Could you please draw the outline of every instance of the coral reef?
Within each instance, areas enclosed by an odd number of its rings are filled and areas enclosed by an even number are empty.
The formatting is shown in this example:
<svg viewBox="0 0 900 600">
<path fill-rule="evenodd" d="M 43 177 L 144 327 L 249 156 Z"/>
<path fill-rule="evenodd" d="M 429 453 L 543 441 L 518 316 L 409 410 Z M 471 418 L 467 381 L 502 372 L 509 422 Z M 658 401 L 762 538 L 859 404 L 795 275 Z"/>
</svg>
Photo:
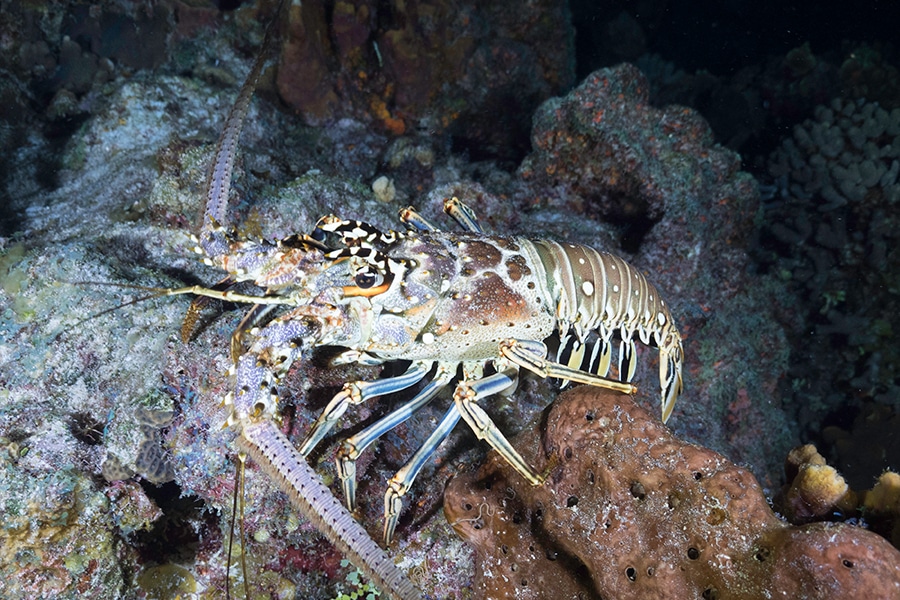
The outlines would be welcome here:
<svg viewBox="0 0 900 600">
<path fill-rule="evenodd" d="M 6 190 L 15 199 L 16 235 L 2 238 L 2 404 L 0 435 L 27 453 L 11 470 L 40 493 L 48 485 L 29 462 L 64 467 L 98 498 L 101 527 L 92 512 L 71 511 L 71 527 L 59 531 L 66 543 L 47 547 L 45 561 L 66 567 L 62 551 L 81 540 L 82 528 L 91 527 L 98 564 L 96 579 L 120 569 L 127 574 L 126 589 L 138 597 L 189 589 L 213 597 L 222 592 L 226 567 L 222 545 L 228 538 L 234 478 L 230 439 L 221 432 L 230 333 L 241 319 L 240 311 L 206 311 L 202 328 L 189 346 L 176 341 L 186 302 L 171 298 L 149 301 L 97 316 L 102 311 L 146 294 L 135 290 L 83 284 L 88 281 L 173 287 L 218 279 L 194 261 L 189 235 L 199 207 L 207 161 L 232 95 L 219 86 L 224 79 L 148 73 L 108 86 L 89 117 L 61 149 L 39 139 L 13 155 Z M 516 234 L 545 236 L 616 248 L 616 232 L 596 218 L 575 218 L 561 188 L 546 193 L 537 183 L 449 156 L 441 141 L 410 135 L 395 143 L 349 119 L 323 131 L 303 128 L 265 102 L 254 102 L 245 132 L 237 186 L 245 200 L 236 204 L 234 219 L 243 234 L 277 238 L 308 229 L 323 213 L 363 219 L 383 228 L 397 227 L 396 210 L 413 200 L 429 219 L 442 224 L 440 199 L 454 194 L 473 204 L 488 228 Z M 339 560 L 250 464 L 246 494 L 246 556 L 254 590 L 273 595 L 331 597 L 342 574 Z M 460 598 L 471 571 L 457 567 L 471 561 L 471 551 L 453 535 L 438 509 L 442 487 L 436 484 L 484 451 L 463 431 L 442 449 L 409 495 L 393 554 L 427 594 Z M 712 278 L 708 270 L 685 291 L 699 264 L 733 275 L 743 264 L 736 250 L 731 267 L 707 258 L 703 238 L 659 242 L 703 208 L 666 201 L 664 216 L 641 246 L 641 264 L 660 274 L 679 315 L 699 313 L 684 300 Z M 677 408 L 682 427 L 753 460 L 758 456 L 741 443 L 745 430 L 781 431 L 777 409 L 761 420 L 755 394 L 740 389 L 759 384 L 759 370 L 778 369 L 759 357 L 742 359 L 741 374 L 721 392 L 719 411 L 735 420 L 724 427 L 691 390 Z M 359 463 L 361 520 L 375 532 L 380 526 L 384 481 L 410 456 L 447 405 L 438 403 L 385 437 L 377 453 L 367 453 Z M 375 368 L 328 368 L 326 356 L 314 356 L 296 367 L 281 391 L 285 406 L 284 431 L 296 440 L 344 381 L 379 376 Z M 514 432 L 553 397 L 550 383 L 525 379 L 513 399 L 491 402 L 491 414 L 506 432 Z M 689 355 L 692 371 L 705 361 L 730 355 L 718 346 L 740 307 L 733 305 L 714 316 L 689 321 L 694 342 L 708 344 L 708 354 Z M 31 158 L 44 152 L 60 166 L 58 186 L 47 191 Z M 76 597 L 83 573 L 74 567 L 51 582 L 60 597 Z M 356 428 L 389 410 L 389 402 L 374 402 L 353 411 L 346 421 Z M 658 386 L 651 352 L 641 357 L 638 381 L 649 391 Z M 394 180 L 395 195 L 391 204 L 376 199 L 371 184 L 378 174 Z M 311 460 L 327 480 L 333 476 L 331 451 L 341 432 Z M 145 411 L 175 411 L 166 428 L 147 428 Z M 242 73 L 241 58 L 223 51 L 222 69 Z M 742 193 L 743 177 L 734 171 L 720 189 Z M 673 248 L 691 259 L 672 266 L 664 248 Z M 691 372 L 687 389 L 701 387 L 709 374 Z M 145 479 L 110 483 L 100 476 L 116 479 L 142 471 Z M 175 481 L 158 488 L 148 479 L 167 480 L 170 468 Z M 602 170 L 615 169 L 613 157 L 603 158 Z M 715 242 L 709 251 L 723 252 L 728 244 Z M 37 508 L 23 518 L 37 520 L 43 509 Z M 548 202 L 533 202 L 539 191 Z"/>
<path fill-rule="evenodd" d="M 852 399 L 869 398 L 888 405 L 897 403 L 900 358 L 892 341 L 898 322 L 898 230 L 895 205 L 900 198 L 900 108 L 887 111 L 871 101 L 834 99 L 829 105 L 816 107 L 815 117 L 795 127 L 792 135 L 771 155 L 769 171 L 775 182 L 774 194 L 766 206 L 764 225 L 760 235 L 759 253 L 774 273 L 783 279 L 800 300 L 782 316 L 795 340 L 802 340 L 807 353 L 804 362 L 796 364 L 790 373 L 802 421 L 813 430 L 820 430 L 823 418 Z"/>
<path fill-rule="evenodd" d="M 786 483 L 773 499 L 773 507 L 793 524 L 801 524 L 813 521 L 838 521 L 859 523 L 891 540 L 895 547 L 900 548 L 900 475 L 892 471 L 884 471 L 871 489 L 852 489 L 838 471 L 827 464 L 825 459 L 812 444 L 808 444 L 790 451 L 785 464 Z"/>
<path fill-rule="evenodd" d="M 695 111 L 679 106 L 656 108 L 648 104 L 649 87 L 644 76 L 631 65 L 596 71 L 568 95 L 545 102 L 536 114 L 532 140 L 534 149 L 518 170 L 536 203 L 559 204 L 590 219 L 609 221 L 619 226 L 617 244 L 607 250 L 634 254 L 630 261 L 647 271 L 673 308 L 679 326 L 685 334 L 689 370 L 684 398 L 676 412 L 682 416 L 673 423 L 679 432 L 753 466 L 764 480 L 778 481 L 782 458 L 794 444 L 782 409 L 773 402 L 775 385 L 786 369 L 788 346 L 781 327 L 775 322 L 774 306 L 784 292 L 773 279 L 752 274 L 745 244 L 753 230 L 753 216 L 760 206 L 755 181 L 740 169 L 739 156 L 714 142 L 709 126 Z M 765 430 L 772 445 L 761 449 L 757 435 Z"/>
<path fill-rule="evenodd" d="M 387 7 L 368 0 L 334 2 L 333 8 L 314 1 L 291 7 L 287 37 L 281 53 L 276 83 L 281 98 L 313 123 L 349 116 L 364 119 L 383 131 L 397 136 L 426 123 L 432 133 L 450 132 L 458 145 L 475 155 L 517 159 L 527 150 L 528 118 L 539 103 L 572 84 L 574 76 L 572 35 L 565 3 L 549 0 L 535 2 L 507 1 L 488 5 L 464 0 L 415 0 Z"/>
<path fill-rule="evenodd" d="M 534 426 L 513 441 L 528 462 L 549 475 L 543 486 L 530 487 L 493 452 L 480 470 L 460 475 L 450 482 L 445 497 L 445 513 L 456 530 L 476 548 L 477 566 L 475 589 L 477 598 L 548 598 L 573 597 L 634 598 L 760 598 L 777 596 L 813 598 L 897 598 L 900 594 L 900 552 L 875 533 L 844 524 L 789 525 L 773 514 L 754 476 L 714 452 L 679 440 L 629 397 L 596 388 L 581 387 L 563 393 Z"/>
<path fill-rule="evenodd" d="M 202 268 L 191 251 L 208 161 L 222 122 L 276 5 L 268 0 L 223 13 L 210 4 L 164 0 L 150 4 L 111 0 L 89 6 L 77 2 L 1 4 L 0 27 L 0 174 L 0 536 L 5 559 L 0 565 L 0 596 L 14 600 L 45 595 L 160 598 L 180 593 L 217 599 L 224 588 L 235 467 L 231 440 L 221 430 L 230 336 L 244 312 L 210 302 L 189 345 L 177 339 L 187 299 L 159 298 L 128 305 L 151 293 L 127 286 L 212 285 L 222 274 Z M 233 221 L 242 235 L 276 238 L 310 230 L 320 216 L 331 213 L 395 229 L 397 210 L 411 203 L 440 227 L 453 227 L 440 213 L 442 198 L 454 195 L 473 205 L 487 231 L 570 240 L 623 254 L 658 284 L 687 338 L 687 388 L 671 422 L 678 432 L 743 461 L 773 487 L 783 454 L 796 440 L 773 389 L 786 370 L 788 344 L 772 316 L 782 290 L 750 271 L 744 246 L 758 207 L 754 181 L 740 171 L 737 156 L 713 143 L 709 127 L 691 109 L 649 106 L 644 78 L 629 66 L 600 71 L 567 96 L 548 101 L 536 116 L 533 154 L 518 173 L 508 167 L 524 153 L 534 105 L 572 84 L 571 32 L 562 2 L 505 3 L 486 6 L 457 2 L 348 2 L 294 6 L 279 75 L 266 74 L 263 94 L 252 102 L 237 161 Z M 348 569 L 250 463 L 247 470 L 245 548 L 252 594 L 276 597 L 332 597 Z M 453 534 L 440 511 L 443 480 L 484 455 L 471 433 L 460 427 L 429 463 L 408 496 L 392 555 L 431 597 L 465 598 L 474 552 Z M 329 366 L 329 349 L 321 349 L 295 367 L 283 384 L 283 431 L 296 441 L 344 381 L 377 378 L 401 367 Z M 381 522 L 385 481 L 407 460 L 448 405 L 445 397 L 390 433 L 358 462 L 360 519 L 376 536 Z M 513 434 L 556 395 L 550 382 L 524 377 L 515 395 L 485 405 L 504 432 Z M 311 461 L 328 483 L 334 478 L 333 450 L 341 438 L 386 413 L 398 397 L 355 406 Z M 310 128 L 279 106 L 275 91 L 310 94 L 324 127 Z M 636 381 L 649 398 L 657 387 L 655 352 L 641 347 Z M 607 28 L 619 41 L 639 41 L 640 30 L 624 14 Z M 297 35 L 321 36 L 307 47 Z M 635 43 L 620 50 L 630 55 L 643 49 Z"/>
<path fill-rule="evenodd" d="M 241 319 L 240 311 L 205 310 L 196 338 L 188 346 L 176 341 L 185 302 L 168 297 L 98 315 L 146 293 L 83 282 L 177 287 L 220 277 L 195 263 L 189 234 L 197 217 L 207 161 L 232 95 L 221 83 L 240 79 L 244 60 L 215 37 L 222 56 L 215 77 L 198 67 L 189 76 L 152 72 L 102 85 L 88 117 L 60 148 L 39 136 L 12 155 L 4 190 L 13 198 L 15 235 L 2 238 L 2 307 L 0 311 L 2 395 L 0 436 L 25 453 L 26 462 L 10 467 L 39 491 L 45 480 L 24 469 L 30 460 L 66 466 L 85 488 L 98 492 L 108 527 L 92 531 L 115 542 L 94 544 L 103 565 L 122 566 L 133 594 L 154 596 L 166 589 L 193 589 L 214 597 L 224 586 L 223 542 L 227 541 L 234 483 L 233 446 L 221 429 L 230 333 Z M 429 219 L 445 225 L 439 209 L 442 198 L 453 194 L 473 204 L 488 229 L 530 236 L 549 236 L 616 250 L 620 233 L 593 215 L 580 219 L 579 196 L 550 180 L 537 182 L 450 155 L 441 139 L 412 133 L 393 141 L 348 118 L 324 130 L 303 127 L 265 102 L 254 101 L 242 142 L 234 219 L 243 234 L 277 238 L 308 229 L 324 213 L 363 219 L 385 229 L 397 226 L 396 210 L 413 201 Z M 752 206 L 753 198 L 729 154 L 689 138 L 708 140 L 701 121 L 688 114 L 684 142 L 698 160 L 656 182 L 656 206 L 665 208 L 636 255 L 676 305 L 676 317 L 691 330 L 688 391 L 676 412 L 681 428 L 758 465 L 761 472 L 785 435 L 776 405 L 765 413 L 756 388 L 777 378 L 779 355 L 757 340 L 762 333 L 777 341 L 758 298 L 760 287 L 737 279 L 743 272 L 743 255 L 713 234 L 740 236 L 740 226 L 683 230 L 704 208 L 688 201 L 674 202 L 703 153 L 713 153 L 715 168 L 703 170 L 694 193 L 706 199 L 729 195 Z M 246 493 L 246 547 L 241 549 L 253 574 L 251 587 L 263 593 L 327 597 L 341 578 L 340 555 L 323 547 L 315 531 L 299 519 L 251 464 Z M 471 551 L 451 533 L 439 510 L 443 480 L 484 451 L 464 430 L 439 451 L 407 498 L 394 555 L 426 593 L 448 598 L 463 594 L 469 572 L 456 567 L 471 560 Z M 439 403 L 386 436 L 377 453 L 368 452 L 359 463 L 361 521 L 376 532 L 380 526 L 384 482 L 413 453 L 447 405 Z M 344 381 L 378 377 L 378 370 L 368 367 L 328 368 L 328 354 L 320 353 L 298 365 L 283 385 L 284 431 L 296 440 Z M 553 397 L 550 383 L 525 379 L 513 399 L 491 402 L 490 412 L 505 432 L 514 433 Z M 633 137 L 649 143 L 648 108 L 629 95 L 619 127 L 634 117 Z M 731 370 L 736 376 L 718 391 L 715 411 L 697 402 L 712 373 Z M 359 427 L 389 410 L 390 402 L 375 401 L 348 413 L 347 425 Z M 582 173 L 619 170 L 631 165 L 626 154 L 580 163 Z M 341 431 L 311 460 L 327 480 L 333 477 L 332 453 Z M 58 168 L 58 185 L 47 190 L 33 157 L 50 156 Z M 643 353 L 638 380 L 648 391 L 658 387 L 652 353 Z M 686 298 L 714 306 L 736 293 L 733 287 L 753 288 L 751 295 L 711 313 Z M 382 174 L 394 182 L 393 201 L 377 200 L 371 185 Z M 76 511 L 63 535 L 78 540 L 80 527 L 95 516 Z M 751 448 L 744 442 L 759 429 L 771 432 L 772 448 Z M 61 597 L 74 596 L 80 571 L 56 582 Z M 202 57 L 178 45 L 177 64 L 202 64 Z M 141 421 L 168 411 L 175 413 L 164 428 Z M 742 311 L 755 314 L 760 323 L 735 324 Z M 635 71 L 621 70 L 612 81 L 639 79 Z M 669 167 L 656 170 L 652 152 L 644 165 L 661 176 Z M 143 472 L 141 481 L 108 482 Z M 165 578 L 164 588 L 150 588 L 157 574 Z M 566 159 L 545 154 L 542 165 Z M 587 101 L 572 110 L 590 115 Z M 688 259 L 673 262 L 666 249 Z M 613 182 L 596 182 L 601 192 Z"/>
</svg>

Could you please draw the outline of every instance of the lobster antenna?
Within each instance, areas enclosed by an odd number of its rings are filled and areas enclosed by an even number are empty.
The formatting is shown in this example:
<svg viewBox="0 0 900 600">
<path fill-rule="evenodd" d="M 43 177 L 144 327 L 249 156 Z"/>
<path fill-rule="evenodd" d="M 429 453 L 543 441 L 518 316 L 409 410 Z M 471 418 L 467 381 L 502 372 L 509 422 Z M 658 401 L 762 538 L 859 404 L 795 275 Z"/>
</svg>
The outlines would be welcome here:
<svg viewBox="0 0 900 600">
<path fill-rule="evenodd" d="M 225 584 L 226 600 L 230 600 L 230 567 L 233 548 L 235 521 L 240 512 L 239 530 L 241 553 L 241 563 L 245 596 L 246 600 L 250 600 L 249 585 L 246 562 L 245 528 L 244 523 L 245 497 L 245 477 L 246 453 L 238 452 L 235 477 L 236 478 L 233 495 L 232 510 L 230 525 L 230 531 L 226 562 L 226 579 Z M 238 511 L 238 499 L 240 495 L 240 508 Z"/>
<path fill-rule="evenodd" d="M 171 295 L 172 290 L 168 288 L 162 288 L 132 284 L 128 284 L 109 282 L 87 281 L 72 281 L 67 283 L 74 285 L 93 285 L 117 287 L 148 292 L 150 294 L 130 300 L 100 311 L 89 316 L 79 320 L 64 328 L 56 335 L 56 339 L 69 331 L 83 324 L 101 316 L 112 313 L 123 308 L 134 305 L 138 303 Z"/>
<path fill-rule="evenodd" d="M 250 600 L 249 583 L 246 561 L 245 522 L 244 514 L 245 508 L 245 484 L 246 480 L 245 476 L 246 458 L 246 454 L 239 453 L 240 464 L 239 468 L 240 478 L 240 516 L 239 531 L 241 547 L 241 563 L 244 587 L 246 600 Z"/>
<path fill-rule="evenodd" d="M 286 0 L 279 0 L 274 16 L 266 28 L 264 40 L 248 75 L 226 120 L 224 129 L 219 139 L 214 162 L 209 171 L 206 188 L 207 198 L 201 228 L 201 235 L 210 235 L 208 230 L 217 223 L 223 223 L 225 219 L 225 210 L 231 185 L 231 178 L 236 150 L 247 111 L 265 62 L 275 46 L 277 24 L 285 12 Z M 250 600 L 246 559 L 244 517 L 245 471 L 246 453 L 238 452 L 239 463 L 233 501 L 226 569 L 226 599 L 230 598 L 230 570 L 234 533 L 234 521 L 237 513 L 238 493 L 240 493 L 240 527 L 241 561 L 245 599 Z M 199 303 L 196 299 L 189 308 L 181 330 L 182 339 L 189 338 L 199 310 Z M 252 303 L 256 301 L 244 299 Z M 235 343 L 233 337 L 232 350 Z"/>
<path fill-rule="evenodd" d="M 227 278 L 210 288 L 197 285 L 178 288 L 165 288 L 112 282 L 80 281 L 67 282 L 73 285 L 92 285 L 109 286 L 149 292 L 148 294 L 100 311 L 82 319 L 64 328 L 57 334 L 57 338 L 72 329 L 103 315 L 149 300 L 170 296 L 187 295 L 194 295 L 198 297 L 191 305 L 181 332 L 183 341 L 187 342 L 200 309 L 196 301 L 202 298 L 213 298 L 228 302 L 251 304 L 273 305 L 284 303 L 276 297 L 260 296 L 236 293 L 228 290 L 221 290 L 216 288 L 232 282 Z"/>
</svg>

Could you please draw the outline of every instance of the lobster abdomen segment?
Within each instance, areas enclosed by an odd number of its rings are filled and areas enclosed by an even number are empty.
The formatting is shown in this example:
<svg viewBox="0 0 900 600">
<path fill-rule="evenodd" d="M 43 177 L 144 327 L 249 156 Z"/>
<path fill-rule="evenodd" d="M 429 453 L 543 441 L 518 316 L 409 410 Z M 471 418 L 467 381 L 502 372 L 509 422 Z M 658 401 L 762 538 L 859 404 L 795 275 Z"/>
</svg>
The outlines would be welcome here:
<svg viewBox="0 0 900 600">
<path fill-rule="evenodd" d="M 652 340 L 659 347 L 662 418 L 666 421 L 682 388 L 682 372 L 683 352 L 681 339 L 668 308 L 656 288 L 634 267 L 618 256 L 580 245 L 540 240 L 530 243 L 546 276 L 546 292 L 556 310 L 560 335 L 563 339 L 572 331 L 581 345 L 589 332 L 596 331 L 599 337 L 597 354 L 606 354 L 606 364 L 597 369 L 604 376 L 608 361 L 609 343 L 614 332 L 621 338 L 619 371 L 621 380 L 630 380 L 634 367 L 634 333 L 646 344 Z"/>
</svg>

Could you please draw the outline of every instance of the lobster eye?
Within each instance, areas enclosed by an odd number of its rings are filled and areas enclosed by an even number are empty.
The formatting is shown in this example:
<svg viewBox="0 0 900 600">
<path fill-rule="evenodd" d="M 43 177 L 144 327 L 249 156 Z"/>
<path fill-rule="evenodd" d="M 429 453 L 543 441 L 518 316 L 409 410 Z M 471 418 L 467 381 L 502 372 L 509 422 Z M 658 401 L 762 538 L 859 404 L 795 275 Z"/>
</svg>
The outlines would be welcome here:
<svg viewBox="0 0 900 600">
<path fill-rule="evenodd" d="M 381 278 L 377 273 L 370 271 L 361 271 L 355 275 L 354 281 L 359 288 L 366 289 L 373 287 L 380 282 Z"/>
<path fill-rule="evenodd" d="M 319 242 L 324 242 L 326 237 L 326 233 L 321 227 L 317 226 L 313 231 L 310 237 Z"/>
</svg>

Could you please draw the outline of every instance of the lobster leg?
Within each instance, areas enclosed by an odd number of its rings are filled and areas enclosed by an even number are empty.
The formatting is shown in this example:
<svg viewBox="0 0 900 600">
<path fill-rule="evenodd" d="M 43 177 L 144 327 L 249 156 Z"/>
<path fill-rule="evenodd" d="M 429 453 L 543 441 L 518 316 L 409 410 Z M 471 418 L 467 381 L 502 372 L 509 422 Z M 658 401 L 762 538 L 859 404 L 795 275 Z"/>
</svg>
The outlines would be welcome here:
<svg viewBox="0 0 900 600">
<path fill-rule="evenodd" d="M 377 439 L 387 432 L 408 419 L 417 411 L 433 399 L 436 394 L 448 384 L 455 374 L 455 370 L 451 364 L 439 363 L 435 377 L 414 398 L 398 409 L 390 413 L 358 433 L 343 441 L 336 458 L 337 470 L 343 486 L 346 505 L 351 512 L 356 511 L 356 462 L 362 452 Z"/>
<path fill-rule="evenodd" d="M 508 339 L 500 343 L 500 352 L 502 356 L 514 364 L 531 371 L 542 377 L 552 377 L 569 380 L 573 382 L 597 386 L 628 394 L 635 394 L 636 386 L 596 375 L 555 362 L 546 359 L 546 346 L 540 342 Z"/>
<path fill-rule="evenodd" d="M 493 422 L 489 416 L 477 403 L 481 399 L 501 393 L 516 382 L 518 369 L 510 368 L 482 379 L 461 381 L 454 392 L 454 402 L 462 417 L 471 428 L 478 439 L 484 440 L 490 445 L 514 468 L 533 485 L 543 484 L 544 477 L 535 473 L 520 454 L 515 450 L 508 440 Z"/>
<path fill-rule="evenodd" d="M 449 435 L 460 419 L 460 412 L 454 403 L 448 410 L 434 431 L 413 456 L 389 481 L 385 496 L 383 541 L 385 545 L 390 545 L 403 507 L 402 498 L 409 490 L 422 467 L 440 445 Z"/>
<path fill-rule="evenodd" d="M 331 400 L 314 424 L 299 450 L 302 456 L 307 456 L 330 430 L 351 404 L 360 404 L 371 398 L 403 390 L 419 382 L 431 368 L 433 363 L 429 361 L 414 361 L 405 373 L 397 377 L 368 382 L 359 381 L 345 384 L 343 389 Z"/>
</svg>

